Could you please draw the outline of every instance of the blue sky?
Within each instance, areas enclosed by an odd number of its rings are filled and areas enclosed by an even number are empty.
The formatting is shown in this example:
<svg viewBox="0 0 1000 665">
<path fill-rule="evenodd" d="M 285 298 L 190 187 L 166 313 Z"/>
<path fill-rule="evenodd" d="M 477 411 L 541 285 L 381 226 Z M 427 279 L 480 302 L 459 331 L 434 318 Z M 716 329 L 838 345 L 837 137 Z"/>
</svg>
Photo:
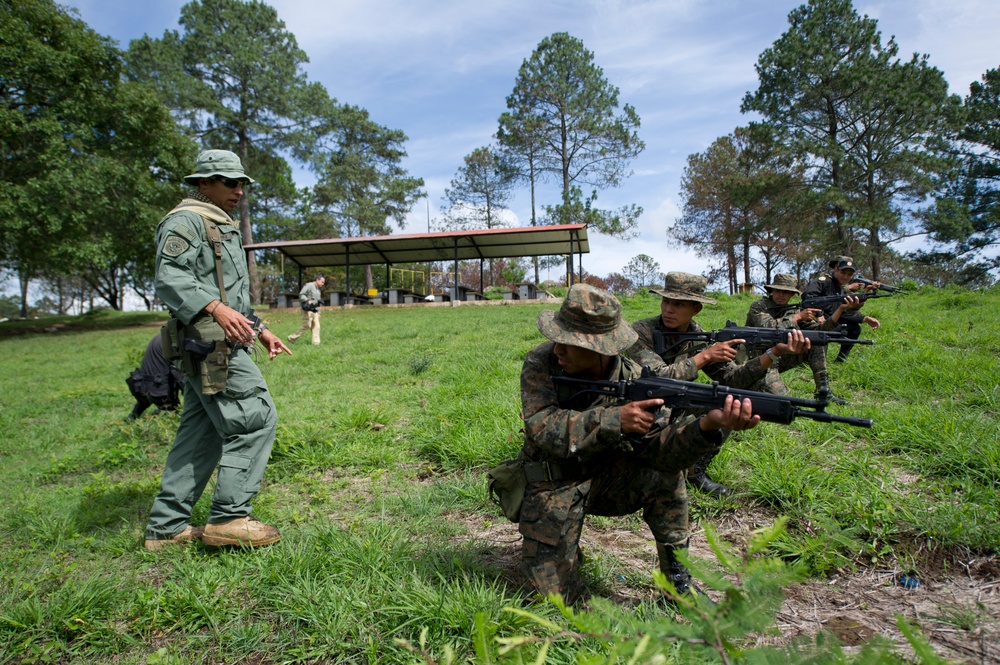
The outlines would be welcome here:
<svg viewBox="0 0 1000 665">
<path fill-rule="evenodd" d="M 758 55 L 786 31 L 788 12 L 803 3 L 792 0 L 587 0 L 336 0 L 328 1 L 282 0 L 271 2 L 310 59 L 305 71 L 339 101 L 367 108 L 375 122 L 404 131 L 409 138 L 405 165 L 411 174 L 425 179 L 431 218 L 439 215 L 444 191 L 467 153 L 490 142 L 521 63 L 545 36 L 563 30 L 582 40 L 610 81 L 620 89 L 620 101 L 634 105 L 641 119 L 640 135 L 648 147 L 632 164 L 634 173 L 623 187 L 599 193 L 598 205 L 609 208 L 634 203 L 644 207 L 638 238 L 625 243 L 591 233 L 591 253 L 583 258 L 585 270 L 601 276 L 620 269 L 636 254 L 650 254 L 664 270 L 702 271 L 708 266 L 692 253 L 671 246 L 664 231 L 679 216 L 679 183 L 688 155 L 705 150 L 714 140 L 753 119 L 738 112 L 742 97 L 758 85 L 754 68 Z M 929 54 L 931 64 L 942 70 L 954 93 L 967 95 L 969 84 L 999 64 L 1000 3 L 995 0 L 854 0 L 857 11 L 877 19 L 884 43 L 894 34 L 904 58 L 915 52 Z M 165 30 L 177 29 L 182 0 L 72 0 L 68 2 L 94 30 L 116 39 L 123 48 L 145 33 L 159 38 Z M 420 201 L 403 232 L 427 231 L 427 202 Z M 524 226 L 531 220 L 527 190 L 517 195 L 511 210 Z M 298 185 L 312 184 L 311 173 L 298 171 Z M 554 203 L 556 191 L 544 191 L 541 202 Z"/>
</svg>

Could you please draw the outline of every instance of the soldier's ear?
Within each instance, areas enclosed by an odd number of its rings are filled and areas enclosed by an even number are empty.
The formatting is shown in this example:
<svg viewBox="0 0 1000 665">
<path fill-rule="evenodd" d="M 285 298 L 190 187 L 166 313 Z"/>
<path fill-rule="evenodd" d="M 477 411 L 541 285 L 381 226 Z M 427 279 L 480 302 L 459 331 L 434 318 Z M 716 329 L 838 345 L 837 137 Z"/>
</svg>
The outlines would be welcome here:
<svg viewBox="0 0 1000 665">
<path fill-rule="evenodd" d="M 702 311 L 703 307 L 703 303 L 697 302 L 695 304 L 694 314 L 696 315 Z"/>
</svg>

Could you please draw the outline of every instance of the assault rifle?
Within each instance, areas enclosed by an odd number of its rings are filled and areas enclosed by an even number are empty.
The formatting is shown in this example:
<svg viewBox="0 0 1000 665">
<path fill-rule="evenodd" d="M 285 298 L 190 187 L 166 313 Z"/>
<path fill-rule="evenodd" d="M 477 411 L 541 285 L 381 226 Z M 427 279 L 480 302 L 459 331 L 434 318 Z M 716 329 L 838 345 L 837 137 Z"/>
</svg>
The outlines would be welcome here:
<svg viewBox="0 0 1000 665">
<path fill-rule="evenodd" d="M 824 310 L 831 305 L 835 305 L 839 306 L 848 296 L 856 299 L 863 303 L 869 299 L 891 297 L 891 294 L 882 294 L 875 292 L 863 292 L 861 293 L 848 293 L 825 296 L 818 296 L 809 298 L 805 298 L 798 303 L 779 306 L 769 307 L 768 311 L 776 314 L 779 316 L 791 310 L 812 308 Z"/>
<path fill-rule="evenodd" d="M 762 421 L 789 424 L 796 418 L 802 417 L 821 422 L 836 422 L 858 427 L 872 428 L 871 419 L 835 415 L 824 411 L 829 402 L 783 396 L 723 386 L 715 382 L 709 384 L 690 382 L 655 376 L 648 367 L 644 367 L 640 378 L 625 380 L 595 380 L 558 376 L 552 378 L 555 384 L 578 389 L 571 399 L 583 394 L 591 394 L 630 402 L 658 398 L 662 399 L 668 408 L 707 410 L 724 407 L 727 394 L 735 398 L 752 400 L 752 414 L 759 415 Z"/>
<path fill-rule="evenodd" d="M 738 339 L 743 339 L 749 349 L 758 346 L 769 346 L 786 342 L 790 331 L 785 329 L 737 326 L 733 321 L 727 321 L 725 327 L 719 330 L 712 331 L 677 333 L 665 333 L 655 329 L 653 333 L 655 351 L 659 356 L 688 340 L 702 340 L 709 343 L 722 342 Z M 846 332 L 846 326 L 841 325 L 840 330 L 834 331 L 802 330 L 803 337 L 810 340 L 812 346 L 824 346 L 832 343 L 873 345 L 875 341 L 848 338 Z M 668 335 L 680 340 L 667 348 L 665 339 Z"/>
<path fill-rule="evenodd" d="M 891 293 L 908 294 L 905 290 L 899 287 L 893 285 L 880 283 L 877 289 Z M 867 286 L 871 286 L 875 283 L 871 280 L 856 274 L 850 281 L 850 283 L 859 283 Z"/>
</svg>

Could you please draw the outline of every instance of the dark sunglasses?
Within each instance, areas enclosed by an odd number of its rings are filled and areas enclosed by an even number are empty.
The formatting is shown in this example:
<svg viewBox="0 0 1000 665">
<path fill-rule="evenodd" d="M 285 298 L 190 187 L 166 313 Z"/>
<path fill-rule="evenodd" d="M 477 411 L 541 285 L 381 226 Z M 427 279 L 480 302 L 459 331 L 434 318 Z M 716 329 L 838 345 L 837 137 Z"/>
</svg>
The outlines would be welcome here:
<svg viewBox="0 0 1000 665">
<path fill-rule="evenodd" d="M 220 182 L 225 186 L 230 189 L 234 189 L 245 186 L 248 182 L 244 180 L 240 180 L 227 178 L 218 177 L 214 179 Z"/>
</svg>

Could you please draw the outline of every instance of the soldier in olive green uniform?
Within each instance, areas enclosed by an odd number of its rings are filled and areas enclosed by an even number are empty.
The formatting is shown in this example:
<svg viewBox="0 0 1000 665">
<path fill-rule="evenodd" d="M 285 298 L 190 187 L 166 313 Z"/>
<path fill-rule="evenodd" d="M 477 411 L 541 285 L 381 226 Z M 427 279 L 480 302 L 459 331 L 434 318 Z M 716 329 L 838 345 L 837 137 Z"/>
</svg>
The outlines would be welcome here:
<svg viewBox="0 0 1000 665">
<path fill-rule="evenodd" d="M 840 316 L 851 309 L 851 303 L 844 303 L 837 307 L 829 317 L 825 317 L 822 310 L 813 308 L 786 308 L 792 296 L 800 294 L 793 274 L 776 274 L 772 284 L 764 285 L 768 295 L 750 305 L 745 326 L 779 329 L 838 330 Z M 801 354 L 782 356 L 777 366 L 771 364 L 764 379 L 754 389 L 779 395 L 788 395 L 790 392 L 779 375 L 804 363 L 808 364 L 813 373 L 817 399 L 829 399 L 839 403 L 847 403 L 830 393 L 827 368 L 826 346 L 816 346 Z M 757 356 L 765 351 L 760 348 L 749 349 L 750 356 Z"/>
<path fill-rule="evenodd" d="M 163 353 L 182 361 L 185 372 L 184 406 L 176 438 L 166 460 L 159 493 L 154 502 L 145 533 L 147 550 L 200 538 L 208 545 L 265 545 L 281 539 L 277 529 L 250 518 L 250 502 L 259 489 L 276 431 L 276 409 L 260 371 L 249 355 L 257 339 L 267 348 L 270 359 L 289 349 L 255 316 L 249 302 L 249 278 L 240 230 L 229 214 L 235 209 L 250 179 L 234 152 L 210 149 L 199 154 L 197 170 L 184 181 L 198 189 L 161 220 L 156 233 L 156 294 L 172 312 Z M 218 466 L 218 475 L 206 528 L 189 525 L 192 509 Z"/>
<path fill-rule="evenodd" d="M 703 328 L 692 319 L 707 304 L 715 304 L 715 300 L 706 296 L 707 280 L 702 276 L 679 272 L 668 272 L 665 277 L 665 289 L 649 289 L 662 297 L 660 315 L 641 320 L 632 325 L 639 339 L 625 354 L 643 366 L 649 366 L 657 375 L 681 380 L 694 381 L 702 370 L 713 380 L 727 386 L 748 389 L 763 378 L 768 368 L 779 356 L 799 351 L 806 342 L 800 335 L 789 339 L 789 343 L 776 345 L 761 356 L 739 365 L 733 362 L 738 347 L 744 340 L 732 340 L 711 345 L 699 340 L 679 340 L 670 333 L 702 332 Z M 718 451 L 713 451 L 696 462 L 688 472 L 688 480 L 697 488 L 708 493 L 719 495 L 728 494 L 728 489 L 707 476 L 707 467 Z M 654 331 L 663 334 L 666 348 L 661 356 L 655 350 Z M 687 492 L 677 502 L 683 502 L 686 525 Z"/>
<path fill-rule="evenodd" d="M 288 340 L 293 343 L 307 330 L 311 330 L 311 344 L 320 345 L 320 313 L 319 308 L 322 303 L 322 297 L 321 290 L 325 283 L 324 275 L 318 275 L 313 281 L 309 282 L 300 290 L 299 299 L 302 310 L 302 326 L 294 333 L 288 336 Z"/>
<path fill-rule="evenodd" d="M 714 409 L 698 419 L 691 417 L 656 427 L 652 410 L 663 406 L 661 398 L 625 403 L 602 397 L 575 395 L 557 388 L 551 378 L 559 376 L 614 380 L 638 377 L 641 367 L 619 354 L 634 343 L 637 335 L 621 317 L 621 306 L 611 294 L 582 283 L 572 287 L 558 312 L 547 310 L 539 314 L 537 328 L 550 340 L 527 354 L 520 378 L 525 437 L 522 452 L 527 483 L 519 520 L 525 573 L 541 593 L 559 592 L 569 603 L 579 598 L 584 589 L 578 571 L 581 560 L 579 542 L 585 515 L 624 515 L 640 510 L 656 541 L 660 567 L 681 593 L 691 590 L 689 574 L 674 556 L 675 548 L 687 546 L 687 528 L 675 529 L 677 507 L 673 500 L 677 486 L 683 487 L 683 470 L 706 452 L 716 450 L 722 442 L 721 428 L 747 429 L 756 425 L 760 418 L 752 415 L 750 401 L 728 400 L 724 409 Z"/>
</svg>

